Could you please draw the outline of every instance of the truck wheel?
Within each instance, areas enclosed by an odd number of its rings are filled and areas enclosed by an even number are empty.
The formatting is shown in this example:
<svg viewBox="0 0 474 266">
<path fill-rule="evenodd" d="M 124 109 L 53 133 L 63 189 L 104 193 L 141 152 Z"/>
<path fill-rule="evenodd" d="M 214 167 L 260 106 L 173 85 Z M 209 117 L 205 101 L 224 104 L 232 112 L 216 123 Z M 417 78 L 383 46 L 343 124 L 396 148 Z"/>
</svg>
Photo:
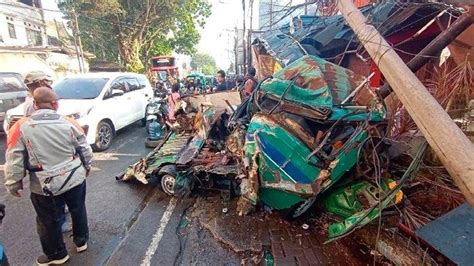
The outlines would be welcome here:
<svg viewBox="0 0 474 266">
<path fill-rule="evenodd" d="M 166 174 L 162 176 L 161 181 L 161 186 L 163 191 L 168 195 L 173 196 L 174 194 L 174 189 L 176 182 L 176 178 L 173 176 L 169 174 Z"/>
<path fill-rule="evenodd" d="M 114 135 L 114 131 L 112 126 L 109 122 L 105 121 L 100 121 L 97 127 L 96 137 L 96 141 L 92 146 L 93 150 L 96 151 L 102 151 L 106 150 L 111 146 Z"/>
</svg>

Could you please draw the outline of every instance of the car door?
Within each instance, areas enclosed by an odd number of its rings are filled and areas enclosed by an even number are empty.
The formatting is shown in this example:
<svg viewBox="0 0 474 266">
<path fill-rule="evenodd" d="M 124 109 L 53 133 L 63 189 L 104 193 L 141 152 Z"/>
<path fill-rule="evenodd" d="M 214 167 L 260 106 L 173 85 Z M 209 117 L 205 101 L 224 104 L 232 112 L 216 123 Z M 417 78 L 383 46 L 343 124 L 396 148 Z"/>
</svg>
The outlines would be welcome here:
<svg viewBox="0 0 474 266">
<path fill-rule="evenodd" d="M 129 100 L 131 108 L 130 107 L 131 112 L 130 123 L 142 119 L 144 116 L 144 112 L 141 112 L 141 98 L 143 98 L 143 96 L 140 91 L 140 85 L 138 80 L 134 77 L 126 77 L 125 80 L 128 91 L 127 93 L 128 95 L 127 99 Z"/>
<path fill-rule="evenodd" d="M 153 90 L 150 84 L 147 80 L 145 76 L 138 76 L 136 77 L 131 77 L 128 81 L 129 87 L 131 90 L 132 95 L 134 104 L 136 108 L 136 115 L 135 120 L 143 119 L 145 117 L 145 113 L 146 107 L 150 98 L 152 98 L 153 94 Z"/>
<path fill-rule="evenodd" d="M 103 118 L 110 118 L 113 122 L 116 130 L 117 130 L 126 126 L 130 116 L 130 112 L 129 105 L 127 98 L 127 90 L 124 78 L 118 78 L 111 83 L 103 97 L 103 101 L 100 107 Z M 113 95 L 112 91 L 119 90 L 125 93 L 121 96 Z"/>
</svg>

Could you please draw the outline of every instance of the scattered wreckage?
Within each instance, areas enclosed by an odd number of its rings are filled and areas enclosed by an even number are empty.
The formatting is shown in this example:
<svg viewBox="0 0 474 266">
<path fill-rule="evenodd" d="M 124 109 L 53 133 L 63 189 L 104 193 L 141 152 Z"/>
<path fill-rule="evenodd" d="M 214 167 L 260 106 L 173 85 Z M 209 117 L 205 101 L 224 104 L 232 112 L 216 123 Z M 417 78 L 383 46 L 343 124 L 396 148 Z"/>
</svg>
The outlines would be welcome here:
<svg viewBox="0 0 474 266">
<path fill-rule="evenodd" d="M 183 98 L 185 108 L 177 115 L 180 128 L 169 133 L 156 148 L 144 158 L 132 165 L 117 179 L 124 181 L 135 179 L 145 184 L 160 183 L 164 192 L 170 195 L 188 195 L 193 189 L 218 190 L 229 196 L 239 196 L 238 207 L 239 214 L 246 214 L 261 204 L 279 211 L 291 220 L 305 213 L 316 202 L 322 203 L 326 211 L 342 218 L 341 222 L 329 226 L 329 241 L 340 238 L 380 216 L 383 210 L 403 202 L 401 187 L 417 168 L 423 149 L 419 152 L 406 172 L 390 169 L 391 161 L 401 153 L 391 151 L 394 145 L 387 138 L 386 110 L 383 103 L 367 85 L 367 78 L 317 57 L 305 55 L 261 83 L 251 96 L 234 109 L 240 101 L 237 91 L 231 91 Z"/>
</svg>

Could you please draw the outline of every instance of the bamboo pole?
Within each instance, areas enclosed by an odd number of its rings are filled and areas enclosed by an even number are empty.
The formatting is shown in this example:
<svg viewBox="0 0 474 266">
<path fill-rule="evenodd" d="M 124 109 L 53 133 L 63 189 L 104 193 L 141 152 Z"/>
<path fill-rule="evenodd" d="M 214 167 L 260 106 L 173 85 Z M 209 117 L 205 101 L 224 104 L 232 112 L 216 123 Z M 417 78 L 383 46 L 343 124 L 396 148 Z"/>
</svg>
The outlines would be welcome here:
<svg viewBox="0 0 474 266">
<path fill-rule="evenodd" d="M 442 162 L 470 205 L 474 207 L 474 146 L 433 97 L 386 41 L 373 26 L 369 24 L 364 16 L 354 5 L 351 0 L 338 0 L 337 5 L 346 20 L 381 71 L 427 140 Z"/>
</svg>

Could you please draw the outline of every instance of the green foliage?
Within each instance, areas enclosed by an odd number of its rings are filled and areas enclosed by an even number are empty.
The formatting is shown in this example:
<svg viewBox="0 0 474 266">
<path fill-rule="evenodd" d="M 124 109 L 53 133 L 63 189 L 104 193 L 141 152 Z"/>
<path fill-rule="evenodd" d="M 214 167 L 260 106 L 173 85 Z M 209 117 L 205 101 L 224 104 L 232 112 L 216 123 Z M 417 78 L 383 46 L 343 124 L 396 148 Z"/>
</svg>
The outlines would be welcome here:
<svg viewBox="0 0 474 266">
<path fill-rule="evenodd" d="M 78 14 L 78 20 L 82 39 L 85 50 L 94 52 L 98 61 L 118 62 L 119 56 L 130 71 L 144 71 L 149 65 L 151 57 L 158 55 L 170 55 L 173 51 L 184 54 L 193 55 L 196 51 L 195 45 L 199 42 L 200 36 L 198 28 L 204 26 L 206 18 L 210 16 L 211 10 L 207 0 L 143 0 L 139 1 L 133 0 L 107 0 L 81 1 L 67 0 L 61 2 L 60 7 L 71 17 L 69 12 L 73 10 Z"/>
<path fill-rule="evenodd" d="M 196 53 L 192 58 L 190 65 L 193 70 L 199 70 L 203 73 L 207 75 L 213 75 L 218 71 L 216 63 L 213 57 L 207 54 L 200 53 Z"/>
</svg>

